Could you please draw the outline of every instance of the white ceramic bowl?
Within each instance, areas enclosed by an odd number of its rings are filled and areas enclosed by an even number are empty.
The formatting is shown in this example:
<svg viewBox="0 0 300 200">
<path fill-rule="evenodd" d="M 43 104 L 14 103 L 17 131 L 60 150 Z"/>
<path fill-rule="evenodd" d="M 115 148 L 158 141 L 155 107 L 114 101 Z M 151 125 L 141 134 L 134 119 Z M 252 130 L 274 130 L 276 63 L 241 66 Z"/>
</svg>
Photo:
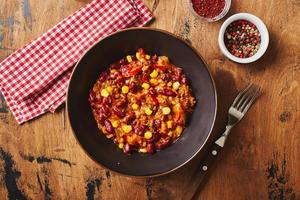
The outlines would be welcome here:
<svg viewBox="0 0 300 200">
<path fill-rule="evenodd" d="M 233 15 L 226 20 L 222 25 L 219 32 L 219 36 L 218 40 L 219 46 L 223 54 L 228 58 L 233 61 L 240 63 L 250 63 L 255 61 L 259 59 L 264 54 L 267 49 L 269 42 L 269 34 L 267 28 L 263 22 L 262 20 L 261 20 L 257 17 L 251 14 L 247 13 L 240 13 Z M 248 58 L 240 58 L 233 55 L 229 52 L 225 45 L 224 40 L 224 35 L 226 28 L 233 22 L 238 20 L 246 20 L 254 24 L 258 29 L 260 33 L 261 37 L 261 42 L 260 47 L 256 53 L 252 56 Z"/>
</svg>

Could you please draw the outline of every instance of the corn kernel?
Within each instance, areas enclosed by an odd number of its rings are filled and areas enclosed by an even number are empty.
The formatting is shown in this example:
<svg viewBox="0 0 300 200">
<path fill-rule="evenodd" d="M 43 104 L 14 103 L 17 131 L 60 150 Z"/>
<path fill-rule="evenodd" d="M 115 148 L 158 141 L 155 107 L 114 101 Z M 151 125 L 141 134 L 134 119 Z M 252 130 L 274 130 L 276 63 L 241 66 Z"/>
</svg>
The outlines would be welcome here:
<svg viewBox="0 0 300 200">
<path fill-rule="evenodd" d="M 126 58 L 129 63 L 132 62 L 132 58 L 129 54 Z"/>
<path fill-rule="evenodd" d="M 166 56 L 159 56 L 159 59 L 165 62 L 169 62 L 169 58 Z"/>
<path fill-rule="evenodd" d="M 123 141 L 125 140 L 121 137 L 122 138 L 119 138 L 118 142 L 121 143 L 125 142 Z"/>
<path fill-rule="evenodd" d="M 141 148 L 140 147 L 139 152 L 143 153 L 147 153 L 147 149 L 145 148 Z"/>
<path fill-rule="evenodd" d="M 173 83 L 173 88 L 174 90 L 178 90 L 180 86 L 180 83 L 177 81 Z"/>
<path fill-rule="evenodd" d="M 150 115 L 151 115 L 153 111 L 148 107 L 144 110 L 145 114 Z"/>
<path fill-rule="evenodd" d="M 112 74 L 118 71 L 115 69 L 111 69 L 110 71 Z"/>
<path fill-rule="evenodd" d="M 125 133 L 128 133 L 132 131 L 132 126 L 130 125 L 124 125 L 123 124 L 122 129 Z"/>
<path fill-rule="evenodd" d="M 175 101 L 170 102 L 173 104 L 171 105 L 176 105 L 178 103 Z"/>
<path fill-rule="evenodd" d="M 143 142 L 142 145 L 144 147 L 148 144 L 145 142 Z"/>
<path fill-rule="evenodd" d="M 123 149 L 124 145 L 125 144 L 121 143 L 117 146 L 121 149 Z"/>
<path fill-rule="evenodd" d="M 127 86 L 123 86 L 122 89 L 122 93 L 126 94 L 127 93 L 129 92 L 129 87 Z"/>
<path fill-rule="evenodd" d="M 145 57 L 148 61 L 151 57 L 150 56 L 150 55 L 147 54 Z"/>
<path fill-rule="evenodd" d="M 167 121 L 167 126 L 170 130 L 171 129 L 173 125 L 173 121 Z"/>
<path fill-rule="evenodd" d="M 151 86 L 147 83 L 143 83 L 142 86 L 145 90 L 149 89 L 150 87 Z"/>
<path fill-rule="evenodd" d="M 171 110 L 169 107 L 163 107 L 162 110 L 163 114 L 166 115 L 170 114 Z"/>
<path fill-rule="evenodd" d="M 167 130 L 167 124 L 164 122 L 162 122 L 161 125 L 161 130 L 162 132 L 166 132 Z"/>
<path fill-rule="evenodd" d="M 151 139 L 152 137 L 152 132 L 148 131 L 147 130 L 144 134 L 144 137 L 147 139 Z"/>
<path fill-rule="evenodd" d="M 101 96 L 106 97 L 110 96 L 109 95 L 109 93 L 106 89 L 102 89 L 101 92 Z"/>
<path fill-rule="evenodd" d="M 179 136 L 180 136 L 183 130 L 184 129 L 180 126 L 177 126 L 175 130 L 176 135 Z"/>
<path fill-rule="evenodd" d="M 144 65 L 142 68 L 142 71 L 146 71 L 150 68 L 149 67 L 148 65 Z"/>
<path fill-rule="evenodd" d="M 150 78 L 150 83 L 154 85 L 157 85 L 158 84 L 158 80 L 154 78 L 152 78 L 151 80 Z"/>
<path fill-rule="evenodd" d="M 112 122 L 112 126 L 115 128 L 117 128 L 119 125 L 119 121 L 116 120 Z"/>
<path fill-rule="evenodd" d="M 172 82 L 169 82 L 168 81 L 167 86 L 171 87 L 169 86 L 172 86 Z"/>
<path fill-rule="evenodd" d="M 155 78 L 158 76 L 158 71 L 157 70 L 153 70 L 151 74 L 150 73 L 150 77 Z"/>
<path fill-rule="evenodd" d="M 139 60 L 143 59 L 142 58 L 141 54 L 138 52 L 136 54 L 136 58 Z"/>
<path fill-rule="evenodd" d="M 133 104 L 132 105 L 132 109 L 137 110 L 139 107 L 139 105 L 135 103 Z"/>
<path fill-rule="evenodd" d="M 105 89 L 110 93 L 111 93 L 113 89 L 111 86 L 109 86 Z"/>
<path fill-rule="evenodd" d="M 169 63 L 169 58 L 165 56 L 159 56 L 158 60 L 157 64 L 158 62 L 158 65 L 165 65 Z"/>
<path fill-rule="evenodd" d="M 110 134 L 105 136 L 109 139 L 113 137 L 115 135 L 112 134 Z"/>
</svg>

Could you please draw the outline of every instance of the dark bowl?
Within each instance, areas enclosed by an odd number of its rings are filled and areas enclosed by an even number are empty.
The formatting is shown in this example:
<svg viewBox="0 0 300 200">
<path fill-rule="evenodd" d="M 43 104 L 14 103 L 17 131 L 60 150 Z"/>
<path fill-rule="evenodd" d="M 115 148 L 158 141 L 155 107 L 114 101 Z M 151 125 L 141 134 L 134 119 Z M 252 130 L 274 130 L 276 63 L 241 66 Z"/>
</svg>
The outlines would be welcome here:
<svg viewBox="0 0 300 200">
<path fill-rule="evenodd" d="M 115 33 L 103 39 L 96 44 L 83 56 L 74 69 L 68 90 L 67 99 L 67 110 L 70 123 L 74 133 L 79 143 L 89 156 L 98 163 L 109 169 L 122 174 L 133 176 L 156 176 L 165 174 L 175 170 L 184 165 L 199 153 L 209 137 L 213 127 L 216 115 L 217 99 L 215 86 L 211 75 L 201 57 L 195 50 L 184 41 L 165 31 L 147 28 L 131 28 Z M 175 143 L 163 150 L 151 155 L 147 154 L 135 153 L 131 155 L 126 155 L 114 144 L 112 140 L 108 139 L 100 132 L 95 121 L 88 101 L 89 91 L 92 87 L 100 73 L 113 63 L 129 54 L 134 54 L 138 48 L 143 48 L 150 54 L 166 55 L 170 58 L 171 62 L 180 67 L 182 67 L 189 80 L 193 93 L 197 100 L 197 104 L 194 111 L 189 118 L 187 126 L 182 135 Z"/>
</svg>

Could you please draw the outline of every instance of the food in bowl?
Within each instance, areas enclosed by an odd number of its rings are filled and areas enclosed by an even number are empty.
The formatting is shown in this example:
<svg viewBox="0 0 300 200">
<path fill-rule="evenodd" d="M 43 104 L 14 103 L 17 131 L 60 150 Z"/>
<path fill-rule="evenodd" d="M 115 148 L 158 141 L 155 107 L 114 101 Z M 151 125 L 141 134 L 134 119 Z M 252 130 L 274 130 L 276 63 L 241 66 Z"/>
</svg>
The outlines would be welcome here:
<svg viewBox="0 0 300 200">
<path fill-rule="evenodd" d="M 219 15 L 223 10 L 225 6 L 225 0 L 191 0 L 193 7 L 193 8 L 196 12 L 199 15 L 206 18 L 213 18 Z"/>
<path fill-rule="evenodd" d="M 204 20 L 209 22 L 213 22 L 219 20 L 225 16 L 229 10 L 230 9 L 231 1 L 232 0 L 188 0 L 189 7 L 192 12 L 196 17 Z"/>
<path fill-rule="evenodd" d="M 224 42 L 226 47 L 231 54 L 239 58 L 247 58 L 251 57 L 256 54 L 260 47 L 261 41 L 261 36 L 259 31 L 255 24 L 252 23 L 246 20 L 239 20 L 232 22 L 226 29 L 224 35 Z"/>
<path fill-rule="evenodd" d="M 187 115 L 193 111 L 196 101 L 193 96 L 186 77 L 182 69 L 172 64 L 166 56 L 149 55 L 142 49 L 138 49 L 135 55 L 129 55 L 117 62 L 111 65 L 108 69 L 101 73 L 93 87 L 90 91 L 89 100 L 94 116 L 100 130 L 104 133 L 106 137 L 112 139 L 116 145 L 126 153 L 131 153 L 135 151 L 143 153 L 152 153 L 165 148 L 177 140 L 181 135 L 185 127 Z"/>
</svg>

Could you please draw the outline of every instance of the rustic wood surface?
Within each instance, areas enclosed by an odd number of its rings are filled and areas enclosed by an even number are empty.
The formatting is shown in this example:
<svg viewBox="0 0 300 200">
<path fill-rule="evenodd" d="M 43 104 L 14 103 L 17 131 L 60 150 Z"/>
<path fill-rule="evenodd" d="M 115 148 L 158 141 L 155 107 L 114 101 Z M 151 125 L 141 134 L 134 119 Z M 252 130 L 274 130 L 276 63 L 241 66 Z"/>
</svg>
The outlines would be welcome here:
<svg viewBox="0 0 300 200">
<path fill-rule="evenodd" d="M 196 20 L 190 13 L 184 0 L 146 0 L 144 1 L 154 12 L 156 19 L 151 26 L 172 32 L 188 41 L 200 52 L 213 74 L 217 86 L 219 102 L 218 115 L 213 138 L 220 134 L 226 122 L 226 111 L 237 92 L 250 81 L 262 86 L 264 93 L 242 122 L 234 129 L 222 154 L 206 179 L 197 178 L 197 172 L 200 156 L 176 172 L 162 177 L 143 179 L 125 177 L 106 170 L 100 167 L 87 156 L 76 142 L 66 118 L 66 111 L 64 106 L 54 114 L 47 114 L 19 127 L 1 97 L 0 106 L 0 199 L 162 199 L 187 199 L 191 197 L 195 199 L 296 199 L 300 199 L 300 75 L 300 0 L 268 0 L 234 1 L 228 16 L 238 12 L 249 12 L 258 16 L 266 23 L 270 33 L 270 46 L 264 57 L 254 64 L 242 65 L 231 62 L 222 55 L 217 44 L 217 35 L 222 22 L 207 23 Z M 16 49 L 37 37 L 64 18 L 90 1 L 86 0 L 77 1 L 73 0 L 0 0 L 0 60 L 2 60 Z"/>
</svg>

